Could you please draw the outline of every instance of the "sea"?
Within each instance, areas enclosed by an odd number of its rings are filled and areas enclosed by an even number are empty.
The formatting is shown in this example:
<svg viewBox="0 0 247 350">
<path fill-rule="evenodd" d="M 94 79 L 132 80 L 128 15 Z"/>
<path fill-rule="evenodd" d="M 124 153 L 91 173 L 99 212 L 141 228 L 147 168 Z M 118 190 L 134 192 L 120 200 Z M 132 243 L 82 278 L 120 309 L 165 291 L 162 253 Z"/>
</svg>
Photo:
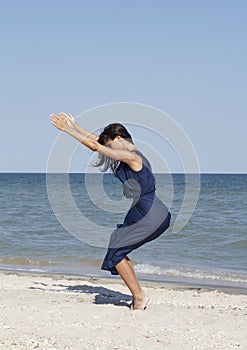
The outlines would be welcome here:
<svg viewBox="0 0 247 350">
<path fill-rule="evenodd" d="M 117 225 L 122 222 L 131 202 L 123 198 L 121 183 L 111 174 L 85 174 L 81 173 L 61 174 L 29 173 L 0 173 L 0 269 L 8 271 L 28 271 L 37 273 L 68 274 L 84 276 L 112 277 L 108 271 L 101 270 L 101 264 L 107 249 L 107 243 L 111 233 Z M 190 181 L 198 184 L 199 177 L 198 199 L 192 203 L 191 214 L 178 231 L 174 229 L 185 196 L 187 183 L 185 174 L 155 174 L 157 194 L 168 204 L 172 216 L 171 224 L 167 231 L 155 240 L 131 252 L 129 256 L 133 263 L 137 276 L 142 280 L 247 288 L 247 174 L 190 174 Z"/>
</svg>

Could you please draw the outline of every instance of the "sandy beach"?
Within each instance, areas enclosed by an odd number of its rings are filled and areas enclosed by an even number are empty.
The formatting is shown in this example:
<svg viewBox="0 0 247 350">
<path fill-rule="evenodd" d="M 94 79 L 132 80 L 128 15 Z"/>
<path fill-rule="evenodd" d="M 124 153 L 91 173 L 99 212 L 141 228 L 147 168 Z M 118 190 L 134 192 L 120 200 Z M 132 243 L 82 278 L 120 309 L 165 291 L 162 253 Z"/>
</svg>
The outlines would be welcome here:
<svg viewBox="0 0 247 350">
<path fill-rule="evenodd" d="M 147 310 L 143 311 L 130 311 L 128 306 L 131 300 L 127 289 L 120 279 L 71 276 L 65 275 L 45 275 L 30 273 L 0 272 L 0 349 L 42 349 L 47 350 L 64 349 L 69 350 L 94 349 L 129 349 L 133 350 L 160 349 L 247 349 L 247 339 L 246 335 L 247 323 L 247 296 L 244 290 L 218 290 L 211 288 L 150 282 L 140 282 L 151 300 Z"/>
</svg>

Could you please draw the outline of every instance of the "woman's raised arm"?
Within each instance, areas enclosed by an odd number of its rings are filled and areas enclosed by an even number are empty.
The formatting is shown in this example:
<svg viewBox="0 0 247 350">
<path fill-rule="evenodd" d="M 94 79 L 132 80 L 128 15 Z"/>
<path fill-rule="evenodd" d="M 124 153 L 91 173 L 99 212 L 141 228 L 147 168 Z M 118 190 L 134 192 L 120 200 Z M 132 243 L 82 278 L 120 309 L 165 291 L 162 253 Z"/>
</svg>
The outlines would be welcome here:
<svg viewBox="0 0 247 350">
<path fill-rule="evenodd" d="M 96 151 L 100 153 L 113 159 L 122 161 L 128 164 L 132 169 L 136 171 L 140 170 L 142 162 L 141 157 L 136 154 L 135 152 L 131 152 L 127 150 L 121 150 L 123 149 L 115 150 L 100 144 L 97 140 L 99 138 L 90 136 L 95 135 L 89 132 L 82 128 L 83 133 L 79 133 L 78 131 L 71 127 L 69 127 L 69 123 L 68 118 L 65 117 L 64 113 L 59 113 L 59 116 L 52 114 L 50 116 L 53 125 L 57 128 L 67 133 L 73 137 L 92 151 Z"/>
<path fill-rule="evenodd" d="M 89 132 L 85 129 L 75 122 L 75 118 L 69 113 L 68 114 L 61 112 L 60 111 L 59 116 L 63 116 L 67 120 L 69 127 L 71 127 L 72 128 L 83 136 L 91 137 L 93 139 L 98 140 L 98 136 L 90 132 Z"/>
<path fill-rule="evenodd" d="M 93 151 L 96 151 L 97 149 L 98 142 L 97 141 L 96 135 L 93 134 L 82 128 L 80 128 L 84 131 L 80 133 L 78 131 L 71 127 L 69 127 L 69 122 L 67 118 L 65 117 L 64 113 L 59 113 L 59 116 L 52 114 L 50 116 L 52 123 L 56 128 L 65 132 L 69 134 L 81 143 Z"/>
</svg>

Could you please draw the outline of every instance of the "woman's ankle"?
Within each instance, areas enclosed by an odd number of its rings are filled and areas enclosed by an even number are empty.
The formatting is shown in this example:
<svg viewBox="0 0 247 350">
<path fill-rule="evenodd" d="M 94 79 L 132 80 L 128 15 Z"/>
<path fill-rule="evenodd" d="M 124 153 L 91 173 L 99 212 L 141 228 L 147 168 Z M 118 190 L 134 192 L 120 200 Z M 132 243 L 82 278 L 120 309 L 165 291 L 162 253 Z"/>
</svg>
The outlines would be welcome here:
<svg viewBox="0 0 247 350">
<path fill-rule="evenodd" d="M 140 292 L 134 294 L 133 297 L 134 300 L 142 300 L 146 298 L 146 295 L 144 291 L 142 290 L 138 291 Z"/>
</svg>

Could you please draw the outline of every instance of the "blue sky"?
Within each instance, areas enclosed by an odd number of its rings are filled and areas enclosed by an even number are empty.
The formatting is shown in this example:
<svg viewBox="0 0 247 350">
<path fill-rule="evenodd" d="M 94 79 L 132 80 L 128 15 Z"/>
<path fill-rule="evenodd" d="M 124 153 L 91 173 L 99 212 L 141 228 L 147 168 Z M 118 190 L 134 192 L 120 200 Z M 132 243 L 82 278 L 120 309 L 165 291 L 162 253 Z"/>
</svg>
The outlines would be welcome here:
<svg viewBox="0 0 247 350">
<path fill-rule="evenodd" d="M 165 111 L 180 124 L 190 139 L 197 152 L 202 172 L 247 172 L 246 154 L 247 108 L 247 71 L 246 67 L 247 49 L 247 2 L 243 0 L 196 0 L 115 1 L 111 0 L 65 1 L 60 0 L 26 1 L 1 1 L 0 10 L 1 47 L 0 66 L 1 131 L 0 138 L 1 156 L 0 171 L 45 172 L 49 152 L 58 132 L 49 123 L 49 113 L 70 112 L 76 116 L 86 110 L 103 104 L 124 101 L 143 103 Z M 179 170 L 174 162 L 170 170 L 175 172 Z"/>
</svg>

